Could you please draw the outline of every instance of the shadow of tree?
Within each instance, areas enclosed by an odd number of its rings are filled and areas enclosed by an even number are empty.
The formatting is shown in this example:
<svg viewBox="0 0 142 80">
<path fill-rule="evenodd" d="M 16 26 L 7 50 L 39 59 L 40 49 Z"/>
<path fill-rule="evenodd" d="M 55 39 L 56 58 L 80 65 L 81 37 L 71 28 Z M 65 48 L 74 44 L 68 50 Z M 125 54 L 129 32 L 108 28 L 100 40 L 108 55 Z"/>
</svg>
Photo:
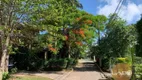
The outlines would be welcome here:
<svg viewBox="0 0 142 80">
<path fill-rule="evenodd" d="M 88 71 L 90 72 L 95 71 L 100 72 L 96 65 L 95 66 L 94 62 L 86 62 L 82 63 L 83 65 L 82 66 L 78 66 L 74 67 L 74 71 L 79 71 L 83 72 Z"/>
</svg>

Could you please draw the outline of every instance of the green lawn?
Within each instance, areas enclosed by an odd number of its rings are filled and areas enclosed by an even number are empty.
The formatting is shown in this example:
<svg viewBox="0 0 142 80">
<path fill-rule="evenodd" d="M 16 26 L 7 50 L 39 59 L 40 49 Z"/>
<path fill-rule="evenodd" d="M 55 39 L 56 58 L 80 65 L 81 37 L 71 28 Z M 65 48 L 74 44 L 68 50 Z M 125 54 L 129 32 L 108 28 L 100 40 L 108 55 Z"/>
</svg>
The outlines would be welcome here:
<svg viewBox="0 0 142 80">
<path fill-rule="evenodd" d="M 20 76 L 16 77 L 12 77 L 8 80 L 53 80 L 48 78 L 43 77 L 35 76 Z"/>
</svg>

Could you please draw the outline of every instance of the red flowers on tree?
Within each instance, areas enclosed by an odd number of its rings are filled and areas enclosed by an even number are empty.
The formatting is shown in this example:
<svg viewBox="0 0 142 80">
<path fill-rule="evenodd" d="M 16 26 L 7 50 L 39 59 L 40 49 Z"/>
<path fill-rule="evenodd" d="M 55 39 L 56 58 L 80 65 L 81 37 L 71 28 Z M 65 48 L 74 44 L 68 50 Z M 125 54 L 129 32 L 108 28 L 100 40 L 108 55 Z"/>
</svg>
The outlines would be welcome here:
<svg viewBox="0 0 142 80">
<path fill-rule="evenodd" d="M 76 45 L 82 46 L 82 42 L 79 41 L 74 43 L 78 44 Z"/>
<path fill-rule="evenodd" d="M 55 53 L 57 52 L 57 49 L 52 47 L 52 45 L 50 43 L 48 46 L 49 50 Z"/>
<path fill-rule="evenodd" d="M 48 49 L 51 50 L 53 52 L 57 52 L 57 50 L 55 48 L 51 47 Z"/>
<path fill-rule="evenodd" d="M 66 35 L 65 36 L 65 40 L 68 40 L 69 37 Z"/>
<path fill-rule="evenodd" d="M 82 37 L 85 37 L 84 32 L 84 31 L 85 30 L 81 29 L 80 28 L 79 33 Z"/>
<path fill-rule="evenodd" d="M 77 21 L 81 20 L 81 18 L 76 18 Z"/>
<path fill-rule="evenodd" d="M 83 23 L 85 24 L 87 24 L 91 25 L 93 23 L 92 20 L 84 20 Z M 80 18 L 76 18 L 76 21 L 79 21 L 83 18 L 78 17 Z"/>
<path fill-rule="evenodd" d="M 80 30 L 73 30 L 73 33 L 78 34 L 79 34 L 83 37 L 85 37 L 84 32 L 84 30 L 82 29 L 78 29 Z"/>
<path fill-rule="evenodd" d="M 83 22 L 86 24 L 87 24 L 91 25 L 92 23 L 92 21 L 91 20 L 87 20 Z"/>
</svg>

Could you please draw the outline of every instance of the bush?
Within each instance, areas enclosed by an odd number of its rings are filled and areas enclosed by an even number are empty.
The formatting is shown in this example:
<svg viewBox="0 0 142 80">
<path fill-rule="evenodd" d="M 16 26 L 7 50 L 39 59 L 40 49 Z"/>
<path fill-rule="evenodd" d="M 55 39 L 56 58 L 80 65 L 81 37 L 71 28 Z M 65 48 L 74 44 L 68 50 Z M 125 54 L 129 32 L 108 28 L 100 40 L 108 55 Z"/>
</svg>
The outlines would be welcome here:
<svg viewBox="0 0 142 80">
<path fill-rule="evenodd" d="M 10 73 L 14 74 L 15 73 L 19 70 L 15 67 L 16 68 L 12 68 L 10 71 Z"/>
<path fill-rule="evenodd" d="M 125 63 L 126 62 L 126 58 L 117 58 L 117 63 Z"/>
<path fill-rule="evenodd" d="M 136 76 L 137 80 L 142 80 L 142 57 L 135 57 L 134 63 L 135 65 Z"/>
<path fill-rule="evenodd" d="M 36 71 L 39 70 L 56 70 L 54 71 L 59 70 L 60 70 L 68 68 L 71 68 L 77 64 L 77 60 L 72 58 L 57 59 L 52 59 L 46 60 L 46 61 L 37 57 L 36 55 L 32 54 L 23 54 L 21 55 L 17 55 L 16 62 L 17 62 L 15 66 L 16 67 L 20 70 Z M 18 56 L 22 57 L 21 58 L 20 60 Z"/>
<path fill-rule="evenodd" d="M 137 64 L 141 64 L 142 62 L 142 57 L 135 57 L 134 63 Z"/>
<path fill-rule="evenodd" d="M 78 60 L 71 58 L 67 58 L 67 62 L 68 60 L 67 64 L 66 69 L 72 69 L 78 62 Z"/>
<path fill-rule="evenodd" d="M 131 64 L 131 60 L 127 58 L 118 58 L 114 59 L 116 58 L 111 59 L 111 64 L 110 63 L 110 58 L 106 58 L 108 57 L 102 59 L 102 64 L 101 68 L 105 69 L 103 70 L 108 70 L 110 66 L 112 66 L 112 68 L 115 64 L 120 63 L 126 63 Z"/>
<path fill-rule="evenodd" d="M 41 70 L 42 70 L 42 69 L 44 65 L 44 60 L 40 59 L 37 59 L 29 61 L 28 70 L 32 71 Z"/>
<path fill-rule="evenodd" d="M 65 69 L 70 69 L 74 67 L 78 62 L 76 59 L 71 58 L 68 58 L 64 59 L 51 59 L 47 62 L 44 63 L 46 64 L 44 68 L 46 70 L 61 70 L 67 68 Z"/>
<path fill-rule="evenodd" d="M 65 59 L 59 59 L 58 61 L 58 65 L 62 68 L 64 68 L 62 69 L 66 68 L 67 64 L 67 60 Z"/>
<path fill-rule="evenodd" d="M 127 58 L 117 58 L 116 63 L 126 63 L 131 64 L 131 60 Z"/>
<path fill-rule="evenodd" d="M 136 72 L 136 77 L 141 80 L 142 80 L 142 64 L 137 64 L 135 68 Z"/>
<path fill-rule="evenodd" d="M 102 64 L 101 68 L 103 68 L 105 70 L 109 69 L 109 64 L 110 66 L 109 62 L 109 58 L 103 58 L 102 60 Z"/>
<path fill-rule="evenodd" d="M 2 80 L 8 80 L 6 79 L 10 78 L 10 76 L 8 72 L 4 72 L 2 76 Z"/>
<path fill-rule="evenodd" d="M 49 66 L 49 61 L 45 60 L 47 61 L 44 61 L 43 68 L 45 71 Z"/>
<path fill-rule="evenodd" d="M 73 66 L 76 66 L 78 62 L 78 60 L 76 59 L 74 59 Z"/>
<path fill-rule="evenodd" d="M 66 68 L 67 64 L 67 60 L 65 59 L 50 59 L 48 62 L 47 67 L 46 65 L 46 69 L 51 70 L 61 70 L 65 68 Z"/>
<path fill-rule="evenodd" d="M 29 62 L 28 57 L 29 55 L 25 53 L 26 54 L 16 54 L 15 61 L 16 62 L 15 66 L 20 70 L 27 70 L 28 65 L 29 67 Z"/>
<path fill-rule="evenodd" d="M 15 66 L 20 70 L 27 70 L 32 71 L 41 70 L 42 69 L 44 64 L 44 60 L 43 60 L 39 58 L 34 54 L 30 53 L 29 54 L 27 53 L 23 54 L 17 54 L 16 57 L 15 62 L 17 62 Z"/>
</svg>

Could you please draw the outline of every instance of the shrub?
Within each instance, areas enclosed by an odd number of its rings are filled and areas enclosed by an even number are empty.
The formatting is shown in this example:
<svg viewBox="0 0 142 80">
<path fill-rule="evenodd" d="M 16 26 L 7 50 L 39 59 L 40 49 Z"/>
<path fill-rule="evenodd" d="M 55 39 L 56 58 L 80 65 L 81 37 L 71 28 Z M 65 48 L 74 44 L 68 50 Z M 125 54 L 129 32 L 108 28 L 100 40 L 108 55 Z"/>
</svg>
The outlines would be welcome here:
<svg viewBox="0 0 142 80">
<path fill-rule="evenodd" d="M 126 58 L 117 58 L 117 63 L 125 63 L 126 62 Z"/>
<path fill-rule="evenodd" d="M 134 63 L 137 64 L 141 64 L 142 62 L 142 57 L 135 57 Z"/>
<path fill-rule="evenodd" d="M 136 64 L 135 71 L 136 69 L 136 77 L 141 80 L 142 80 L 142 64 Z"/>
<path fill-rule="evenodd" d="M 37 70 L 41 70 L 42 69 L 44 64 L 44 60 L 40 59 L 34 59 L 30 61 L 29 60 L 28 70 L 33 71 Z"/>
<path fill-rule="evenodd" d="M 64 59 L 51 59 L 46 62 L 45 61 L 45 65 L 44 69 L 47 70 L 61 70 L 67 68 L 65 69 L 70 69 L 74 67 L 77 63 L 78 61 L 75 59 L 71 58 L 68 58 Z"/>
<path fill-rule="evenodd" d="M 59 59 L 58 61 L 58 65 L 62 68 L 64 68 L 62 69 L 66 68 L 67 64 L 67 60 L 65 59 Z"/>
<path fill-rule="evenodd" d="M 142 57 L 135 57 L 134 63 L 135 65 L 136 77 L 138 80 L 142 80 Z"/>
<path fill-rule="evenodd" d="M 68 60 L 66 68 L 69 69 L 73 68 L 78 62 L 78 60 L 71 58 L 67 58 L 67 62 Z"/>
<path fill-rule="evenodd" d="M 28 56 L 30 55 L 26 54 L 16 54 L 15 62 L 18 62 L 14 65 L 20 70 L 27 70 L 28 65 L 29 67 L 29 63 Z"/>
<path fill-rule="evenodd" d="M 78 60 L 76 59 L 74 59 L 73 66 L 75 66 L 78 62 Z"/>
<path fill-rule="evenodd" d="M 49 66 L 49 61 L 45 60 L 47 61 L 44 61 L 43 68 L 45 71 Z"/>
<path fill-rule="evenodd" d="M 19 70 L 15 67 L 16 68 L 12 68 L 10 71 L 10 73 L 14 74 L 15 73 Z"/>
<path fill-rule="evenodd" d="M 10 76 L 8 72 L 4 72 L 2 76 L 2 80 L 8 80 L 6 79 L 10 78 Z"/>
<path fill-rule="evenodd" d="M 20 70 L 27 70 L 31 71 L 44 70 L 56 70 L 54 71 L 58 70 L 61 70 L 67 68 L 71 68 L 77 64 L 77 60 L 72 58 L 68 58 L 60 59 L 62 58 L 58 59 L 51 59 L 44 61 L 46 60 L 41 59 L 35 55 L 33 54 L 25 54 L 21 55 L 22 59 L 20 60 L 18 56 L 20 56 L 19 54 L 16 59 L 17 59 L 16 62 L 17 62 L 15 66 L 16 67 Z M 14 72 L 15 72 L 14 68 L 13 71 Z"/>
<path fill-rule="evenodd" d="M 131 64 L 131 60 L 127 58 L 117 58 L 116 63 L 126 63 Z"/>
<path fill-rule="evenodd" d="M 46 67 L 46 69 L 51 70 L 61 70 L 65 68 L 66 68 L 67 62 L 67 60 L 65 59 L 50 59 L 48 62 L 48 67 Z"/>
<path fill-rule="evenodd" d="M 103 58 L 102 61 L 102 66 L 101 67 L 105 70 L 109 69 L 109 64 L 110 66 L 109 62 L 109 58 Z"/>
</svg>

